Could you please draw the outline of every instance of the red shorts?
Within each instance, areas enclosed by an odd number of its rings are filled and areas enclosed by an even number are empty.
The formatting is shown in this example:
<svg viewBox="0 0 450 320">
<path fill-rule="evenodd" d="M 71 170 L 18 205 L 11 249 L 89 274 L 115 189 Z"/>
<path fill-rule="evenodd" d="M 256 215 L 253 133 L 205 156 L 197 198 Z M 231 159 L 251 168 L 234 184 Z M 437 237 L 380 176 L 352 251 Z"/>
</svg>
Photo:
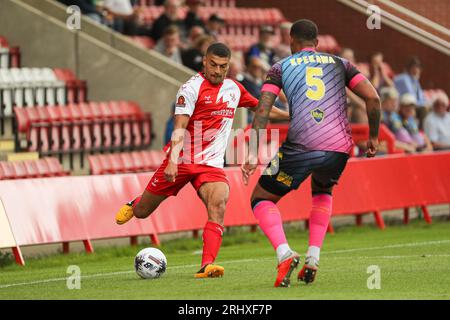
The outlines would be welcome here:
<svg viewBox="0 0 450 320">
<path fill-rule="evenodd" d="M 205 165 L 195 164 L 178 164 L 178 174 L 176 177 L 175 182 L 168 182 L 164 176 L 164 171 L 168 163 L 167 158 L 157 170 L 151 179 L 146 188 L 148 192 L 158 195 L 174 196 L 190 181 L 197 192 L 203 183 L 210 182 L 224 182 L 229 184 L 228 180 L 223 169 Z"/>
</svg>

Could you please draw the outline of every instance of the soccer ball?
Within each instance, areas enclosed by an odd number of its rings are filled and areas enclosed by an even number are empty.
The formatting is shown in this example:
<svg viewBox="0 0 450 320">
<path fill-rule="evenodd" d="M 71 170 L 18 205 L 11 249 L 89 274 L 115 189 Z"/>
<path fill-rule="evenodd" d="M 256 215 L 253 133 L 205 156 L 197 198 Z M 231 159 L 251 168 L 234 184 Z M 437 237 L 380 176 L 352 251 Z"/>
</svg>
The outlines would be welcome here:
<svg viewBox="0 0 450 320">
<path fill-rule="evenodd" d="M 167 260 L 163 252 L 158 249 L 154 248 L 145 248 L 138 252 L 135 258 L 135 271 L 141 278 L 146 279 L 151 279 L 158 278 L 163 275 L 166 269 L 167 264 Z"/>
</svg>

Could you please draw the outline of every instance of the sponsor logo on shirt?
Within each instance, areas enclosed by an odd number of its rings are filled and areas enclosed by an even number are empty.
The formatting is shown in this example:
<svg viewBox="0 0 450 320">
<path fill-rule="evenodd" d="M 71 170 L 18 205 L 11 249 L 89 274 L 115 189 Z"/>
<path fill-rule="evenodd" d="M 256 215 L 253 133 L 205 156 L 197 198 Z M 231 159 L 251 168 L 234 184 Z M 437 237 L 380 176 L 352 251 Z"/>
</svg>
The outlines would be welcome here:
<svg viewBox="0 0 450 320">
<path fill-rule="evenodd" d="M 311 113 L 312 118 L 318 123 L 318 124 L 322 122 L 324 118 L 324 113 L 321 109 L 317 108 L 311 111 Z"/>
<path fill-rule="evenodd" d="M 223 108 L 225 109 L 218 110 L 211 112 L 211 115 L 214 116 L 220 116 L 229 118 L 233 118 L 234 116 L 235 109 L 233 108 Z"/>
</svg>

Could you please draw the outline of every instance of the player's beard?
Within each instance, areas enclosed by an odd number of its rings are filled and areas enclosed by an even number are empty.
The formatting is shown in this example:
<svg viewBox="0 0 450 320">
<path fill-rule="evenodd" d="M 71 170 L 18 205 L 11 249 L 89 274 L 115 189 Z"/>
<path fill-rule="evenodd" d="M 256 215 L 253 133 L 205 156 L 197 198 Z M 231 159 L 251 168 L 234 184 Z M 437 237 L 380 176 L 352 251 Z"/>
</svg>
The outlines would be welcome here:
<svg viewBox="0 0 450 320">
<path fill-rule="evenodd" d="M 212 84 L 216 85 L 219 84 L 223 82 L 224 78 L 222 75 L 211 75 L 209 76 L 209 80 Z"/>
</svg>

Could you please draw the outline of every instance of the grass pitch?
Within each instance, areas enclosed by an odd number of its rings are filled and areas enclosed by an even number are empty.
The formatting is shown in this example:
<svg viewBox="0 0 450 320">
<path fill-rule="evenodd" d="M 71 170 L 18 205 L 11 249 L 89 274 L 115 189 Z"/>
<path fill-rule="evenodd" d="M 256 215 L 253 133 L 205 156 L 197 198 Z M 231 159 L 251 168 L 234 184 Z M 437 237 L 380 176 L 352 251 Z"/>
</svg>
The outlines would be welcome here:
<svg viewBox="0 0 450 320">
<path fill-rule="evenodd" d="M 259 299 L 263 300 L 284 299 L 450 299 L 450 221 L 440 221 L 428 226 L 422 221 L 416 221 L 407 226 L 390 226 L 381 231 L 372 226 L 338 228 L 335 234 L 328 234 L 322 251 L 319 271 L 315 283 L 308 285 L 295 281 L 299 267 L 291 278 L 291 288 L 273 288 L 276 272 L 275 254 L 268 241 L 261 232 L 251 233 L 242 229 L 225 233 L 223 245 L 216 263 L 225 266 L 225 277 L 216 279 L 194 279 L 193 275 L 199 268 L 200 259 L 201 239 L 179 239 L 163 243 L 161 250 L 166 254 L 168 261 L 168 270 L 159 280 L 141 280 L 134 272 L 134 255 L 145 246 L 129 247 L 99 248 L 95 254 L 74 253 L 67 255 L 55 255 L 38 258 L 28 258 L 25 268 L 11 264 L 0 267 L 0 299 Z M 291 247 L 304 254 L 307 247 L 307 232 L 291 226 L 287 233 Z M 81 271 L 81 288 L 72 290 L 67 289 L 68 265 L 78 265 Z M 371 265 L 380 269 L 380 289 L 369 289 L 367 283 L 372 274 L 367 272 Z"/>
</svg>

